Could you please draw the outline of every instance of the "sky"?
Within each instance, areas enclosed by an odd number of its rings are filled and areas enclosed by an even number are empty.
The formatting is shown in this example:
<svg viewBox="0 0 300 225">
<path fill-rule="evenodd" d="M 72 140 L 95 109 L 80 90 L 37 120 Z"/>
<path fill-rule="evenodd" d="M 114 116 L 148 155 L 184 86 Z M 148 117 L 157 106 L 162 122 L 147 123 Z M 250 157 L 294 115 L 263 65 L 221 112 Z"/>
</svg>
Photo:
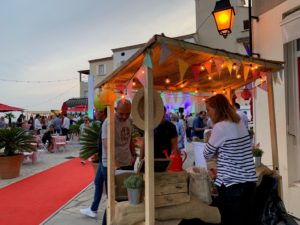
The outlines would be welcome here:
<svg viewBox="0 0 300 225">
<path fill-rule="evenodd" d="M 190 34 L 196 32 L 195 4 L 194 0 L 56 0 L 0 0 L 0 103 L 24 108 L 28 110 L 43 110 L 60 109 L 63 102 L 73 97 L 79 97 L 79 76 L 77 71 L 89 69 L 89 60 L 112 56 L 111 49 L 133 45 L 147 42 L 153 35 L 163 33 L 167 36 L 172 37 Z"/>
</svg>

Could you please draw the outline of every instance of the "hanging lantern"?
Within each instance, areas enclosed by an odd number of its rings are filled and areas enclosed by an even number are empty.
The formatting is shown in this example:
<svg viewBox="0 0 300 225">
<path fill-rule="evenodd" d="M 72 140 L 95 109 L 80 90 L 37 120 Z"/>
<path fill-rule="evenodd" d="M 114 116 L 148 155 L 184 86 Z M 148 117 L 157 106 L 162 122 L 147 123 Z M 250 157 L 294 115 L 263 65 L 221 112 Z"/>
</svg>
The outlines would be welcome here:
<svg viewBox="0 0 300 225">
<path fill-rule="evenodd" d="M 225 39 L 228 35 L 228 34 L 232 33 L 232 31 L 234 20 L 235 13 L 234 9 L 231 5 L 229 0 L 219 0 L 221 1 L 217 1 L 213 12 L 212 13 L 214 17 L 219 34 L 223 36 Z"/>
<path fill-rule="evenodd" d="M 95 97 L 94 101 L 94 105 L 95 109 L 97 109 L 99 111 L 103 111 L 105 107 L 100 101 L 98 96 L 96 97 Z"/>
<path fill-rule="evenodd" d="M 241 92 L 241 97 L 245 100 L 249 100 L 252 96 L 251 92 L 246 88 Z"/>
<path fill-rule="evenodd" d="M 112 89 L 110 89 L 104 88 L 99 94 L 99 101 L 104 104 L 102 105 L 109 106 L 114 105 L 114 103 L 116 99 L 116 95 Z"/>
</svg>

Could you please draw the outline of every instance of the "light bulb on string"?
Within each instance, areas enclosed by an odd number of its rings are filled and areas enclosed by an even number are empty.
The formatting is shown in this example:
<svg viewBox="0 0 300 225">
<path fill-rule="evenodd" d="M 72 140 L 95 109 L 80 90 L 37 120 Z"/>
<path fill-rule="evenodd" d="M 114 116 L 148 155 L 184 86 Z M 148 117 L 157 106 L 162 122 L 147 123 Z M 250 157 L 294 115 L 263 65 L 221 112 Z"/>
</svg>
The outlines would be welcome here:
<svg viewBox="0 0 300 225">
<path fill-rule="evenodd" d="M 258 65 L 255 65 L 254 68 L 257 69 L 258 69 Z"/>
<path fill-rule="evenodd" d="M 238 73 L 236 76 L 237 79 L 240 79 L 241 77 L 240 73 L 239 75 Z"/>
<path fill-rule="evenodd" d="M 255 69 L 252 65 L 251 63 L 250 66 L 250 70 L 254 71 L 253 70 Z"/>
<path fill-rule="evenodd" d="M 205 67 L 202 65 L 201 64 L 200 70 L 203 71 L 205 70 Z"/>
<path fill-rule="evenodd" d="M 224 88 L 222 91 L 222 94 L 226 94 L 226 90 Z"/>
<path fill-rule="evenodd" d="M 208 61 L 211 63 L 213 63 L 213 60 L 211 59 Z"/>
<path fill-rule="evenodd" d="M 212 92 L 214 96 L 215 95 L 218 93 L 215 91 Z"/>
<path fill-rule="evenodd" d="M 134 79 L 133 78 L 132 85 L 132 86 L 136 86 L 136 83 Z"/>
<path fill-rule="evenodd" d="M 212 77 L 210 76 L 208 76 L 208 80 L 212 80 Z"/>
<path fill-rule="evenodd" d="M 232 69 L 235 70 L 237 69 L 237 67 L 236 63 L 234 63 Z"/>
<path fill-rule="evenodd" d="M 198 93 L 198 89 L 197 89 L 193 92 Z"/>
<path fill-rule="evenodd" d="M 165 83 L 168 84 L 170 83 L 170 80 L 167 76 L 165 79 Z"/>
</svg>

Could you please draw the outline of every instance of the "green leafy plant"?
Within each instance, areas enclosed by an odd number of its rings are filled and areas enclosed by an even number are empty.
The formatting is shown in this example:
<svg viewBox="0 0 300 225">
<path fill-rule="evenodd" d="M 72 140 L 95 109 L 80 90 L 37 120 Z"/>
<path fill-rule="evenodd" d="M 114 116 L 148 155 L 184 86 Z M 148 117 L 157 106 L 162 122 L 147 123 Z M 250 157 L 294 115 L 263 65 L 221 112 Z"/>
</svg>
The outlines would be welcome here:
<svg viewBox="0 0 300 225">
<path fill-rule="evenodd" d="M 252 147 L 252 152 L 254 157 L 262 157 L 262 156 L 264 152 L 260 147 L 260 143 L 257 144 Z"/>
<path fill-rule="evenodd" d="M 143 188 L 144 186 L 144 182 L 143 178 L 139 175 L 132 175 L 130 176 L 126 179 L 124 181 L 124 185 L 126 188 L 135 189 Z"/>
<path fill-rule="evenodd" d="M 0 129 L 0 149 L 2 149 L 1 153 L 0 151 L 0 156 L 10 156 L 20 154 L 23 152 L 29 152 L 36 151 L 36 147 L 31 144 L 35 142 L 34 136 L 21 128 L 19 128 L 13 127 L 15 128 L 7 129 Z"/>
<path fill-rule="evenodd" d="M 97 150 L 99 133 L 100 129 L 100 124 L 95 122 L 88 128 L 85 128 L 85 132 L 84 133 L 80 138 L 80 143 L 82 146 L 81 150 L 80 151 L 80 158 L 84 159 L 85 160 L 91 157 L 96 155 L 98 151 Z"/>
<path fill-rule="evenodd" d="M 75 123 L 71 125 L 69 131 L 70 134 L 77 134 L 77 136 L 80 132 L 80 124 L 76 123 Z"/>
<path fill-rule="evenodd" d="M 7 118 L 9 122 L 8 123 L 9 126 L 13 125 L 12 124 L 12 119 L 15 118 L 14 114 L 9 112 L 10 113 L 5 113 L 5 118 Z"/>
</svg>

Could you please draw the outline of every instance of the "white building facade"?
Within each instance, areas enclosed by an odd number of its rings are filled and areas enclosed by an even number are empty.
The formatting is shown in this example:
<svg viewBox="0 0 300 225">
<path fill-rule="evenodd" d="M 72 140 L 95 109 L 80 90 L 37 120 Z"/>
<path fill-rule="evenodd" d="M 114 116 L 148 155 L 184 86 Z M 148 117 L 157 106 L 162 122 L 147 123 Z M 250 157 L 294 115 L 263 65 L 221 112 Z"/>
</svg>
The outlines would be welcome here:
<svg viewBox="0 0 300 225">
<path fill-rule="evenodd" d="M 289 213 L 300 219 L 300 127 L 299 106 L 300 64 L 300 0 L 253 0 L 253 13 L 259 17 L 259 22 L 254 24 L 253 28 L 254 36 L 254 51 L 260 53 L 260 57 L 285 62 L 285 67 L 283 79 L 280 84 L 274 84 L 274 91 L 276 118 L 277 138 L 279 157 L 279 171 L 282 178 L 282 182 L 283 198 Z M 265 107 L 267 104 L 267 95 L 262 91 L 258 93 L 257 100 L 255 104 L 257 141 L 261 143 L 263 148 L 266 149 L 266 154 L 263 158 L 266 164 L 272 164 L 270 153 L 270 141 L 269 137 L 270 133 L 267 123 L 269 118 L 267 113 L 265 113 Z"/>
</svg>

